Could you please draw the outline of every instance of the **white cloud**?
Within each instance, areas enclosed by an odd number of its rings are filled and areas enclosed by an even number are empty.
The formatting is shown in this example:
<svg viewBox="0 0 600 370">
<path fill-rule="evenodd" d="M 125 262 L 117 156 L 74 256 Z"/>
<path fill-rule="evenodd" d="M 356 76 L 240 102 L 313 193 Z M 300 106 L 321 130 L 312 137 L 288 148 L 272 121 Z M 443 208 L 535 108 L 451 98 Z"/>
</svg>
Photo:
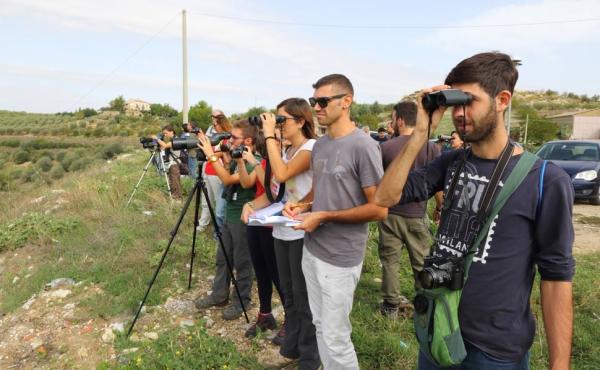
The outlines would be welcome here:
<svg viewBox="0 0 600 370">
<path fill-rule="evenodd" d="M 557 23 L 542 25 L 445 29 L 438 30 L 422 38 L 430 45 L 454 51 L 475 50 L 483 51 L 492 50 L 506 51 L 514 55 L 537 53 L 554 53 L 563 45 L 571 43 L 592 43 L 597 44 L 600 37 L 600 21 L 574 23 Z M 600 17 L 600 1 L 594 0 L 571 0 L 567 1 L 546 0 L 527 3 L 500 5 L 490 9 L 477 16 L 462 20 L 456 24 L 448 23 L 454 26 L 490 25 L 525 24 L 593 18 Z"/>
</svg>

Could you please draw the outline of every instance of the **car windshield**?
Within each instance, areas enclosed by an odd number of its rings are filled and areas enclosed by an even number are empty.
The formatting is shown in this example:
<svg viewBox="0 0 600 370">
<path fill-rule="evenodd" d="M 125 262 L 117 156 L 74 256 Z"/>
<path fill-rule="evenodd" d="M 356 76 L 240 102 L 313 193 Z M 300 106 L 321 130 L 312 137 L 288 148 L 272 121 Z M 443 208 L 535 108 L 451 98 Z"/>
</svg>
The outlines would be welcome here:
<svg viewBox="0 0 600 370">
<path fill-rule="evenodd" d="M 600 160 L 600 155 L 598 145 L 594 143 L 581 143 L 559 142 L 557 143 L 549 143 L 543 146 L 537 154 L 540 158 L 548 160 L 582 161 L 596 161 Z"/>
</svg>

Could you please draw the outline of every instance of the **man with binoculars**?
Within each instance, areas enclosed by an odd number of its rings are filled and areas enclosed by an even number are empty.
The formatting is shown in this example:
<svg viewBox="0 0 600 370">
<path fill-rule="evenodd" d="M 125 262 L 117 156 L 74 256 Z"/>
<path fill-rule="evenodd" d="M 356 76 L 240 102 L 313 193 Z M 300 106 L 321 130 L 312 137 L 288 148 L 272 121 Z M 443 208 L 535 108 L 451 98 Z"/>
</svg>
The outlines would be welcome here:
<svg viewBox="0 0 600 370">
<path fill-rule="evenodd" d="M 574 235 L 572 221 L 573 190 L 569 176 L 558 167 L 535 158 L 510 141 L 504 125 L 505 113 L 509 105 L 518 76 L 517 69 L 509 56 L 498 52 L 476 54 L 460 62 L 448 75 L 444 85 L 423 90 L 418 100 L 417 125 L 404 150 L 389 166 L 375 195 L 377 205 L 388 207 L 400 202 L 405 203 L 426 200 L 439 191 L 445 191 L 445 200 L 435 244 L 432 249 L 431 264 L 426 260 L 421 282 L 433 288 L 443 286 L 462 290 L 458 307 L 459 334 L 464 342 L 466 357 L 450 369 L 528 369 L 529 350 L 535 334 L 535 323 L 529 302 L 536 269 L 541 275 L 541 303 L 549 350 L 549 369 L 569 369 L 572 332 L 572 279 L 574 272 L 572 249 Z M 452 118 L 456 128 L 471 148 L 446 152 L 424 167 L 410 172 L 411 165 L 429 136 L 429 132 L 433 133 L 448 106 L 452 106 Z M 418 369 L 439 369 L 439 356 L 421 343 Z M 488 217 L 489 204 L 504 198 L 505 204 L 492 208 L 496 216 Z M 519 181 L 511 182 L 513 172 L 522 173 Z M 520 166 L 522 160 L 528 157 L 529 167 Z M 512 192 L 503 198 L 503 192 L 504 186 Z M 481 229 L 484 233 L 478 237 L 483 242 L 475 243 Z M 448 274 L 456 270 L 467 274 Z M 498 186 L 488 188 L 493 181 Z"/>
</svg>

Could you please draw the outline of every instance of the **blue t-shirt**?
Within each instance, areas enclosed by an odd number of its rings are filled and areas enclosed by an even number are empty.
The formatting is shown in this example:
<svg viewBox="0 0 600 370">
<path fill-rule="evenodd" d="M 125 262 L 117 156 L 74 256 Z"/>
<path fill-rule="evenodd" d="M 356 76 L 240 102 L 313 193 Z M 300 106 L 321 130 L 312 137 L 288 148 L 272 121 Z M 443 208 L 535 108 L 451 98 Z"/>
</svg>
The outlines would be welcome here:
<svg viewBox="0 0 600 370">
<path fill-rule="evenodd" d="M 464 339 L 491 356 L 508 361 L 519 361 L 524 357 L 531 345 L 535 334 L 535 322 L 530 307 L 529 302 L 536 266 L 543 280 L 570 281 L 574 274 L 574 261 L 572 257 L 574 234 L 572 222 L 573 188 L 569 176 L 555 164 L 548 163 L 545 172 L 541 205 L 537 210 L 541 161 L 537 160 L 530 172 L 508 200 L 491 225 L 488 234 L 476 252 L 463 291 L 459 309 L 459 319 Z M 456 188 L 451 207 L 442 216 L 436 239 L 438 247 L 435 254 L 447 256 L 460 256 L 468 250 L 467 241 L 475 239 L 474 230 L 475 219 L 483 193 L 497 161 L 478 158 L 468 151 L 467 159 Z M 440 190 L 447 192 L 452 176 L 461 161 L 463 150 L 444 153 L 427 166 L 411 172 L 403 192 L 402 202 L 412 202 L 427 199 Z M 520 157 L 520 155 L 511 158 L 499 186 L 503 185 Z"/>
</svg>

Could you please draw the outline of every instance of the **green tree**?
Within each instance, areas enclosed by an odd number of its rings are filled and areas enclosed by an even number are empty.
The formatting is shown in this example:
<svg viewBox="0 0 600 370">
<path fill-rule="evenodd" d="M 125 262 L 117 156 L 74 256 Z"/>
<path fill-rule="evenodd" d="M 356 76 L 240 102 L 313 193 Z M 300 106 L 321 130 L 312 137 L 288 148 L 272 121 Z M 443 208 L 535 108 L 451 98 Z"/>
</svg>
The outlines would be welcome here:
<svg viewBox="0 0 600 370">
<path fill-rule="evenodd" d="M 109 106 L 111 110 L 122 112 L 124 111 L 125 103 L 124 97 L 121 95 L 117 97 L 109 102 Z"/>
<path fill-rule="evenodd" d="M 205 130 L 209 127 L 212 121 L 211 120 L 212 107 L 205 101 L 201 100 L 196 104 L 189 109 L 188 115 L 188 119 L 193 122 L 198 126 Z"/>
<path fill-rule="evenodd" d="M 150 107 L 150 114 L 154 116 L 159 116 L 157 117 L 165 118 L 174 117 L 178 115 L 178 111 L 176 109 L 165 103 L 166 104 L 151 104 Z"/>
</svg>

